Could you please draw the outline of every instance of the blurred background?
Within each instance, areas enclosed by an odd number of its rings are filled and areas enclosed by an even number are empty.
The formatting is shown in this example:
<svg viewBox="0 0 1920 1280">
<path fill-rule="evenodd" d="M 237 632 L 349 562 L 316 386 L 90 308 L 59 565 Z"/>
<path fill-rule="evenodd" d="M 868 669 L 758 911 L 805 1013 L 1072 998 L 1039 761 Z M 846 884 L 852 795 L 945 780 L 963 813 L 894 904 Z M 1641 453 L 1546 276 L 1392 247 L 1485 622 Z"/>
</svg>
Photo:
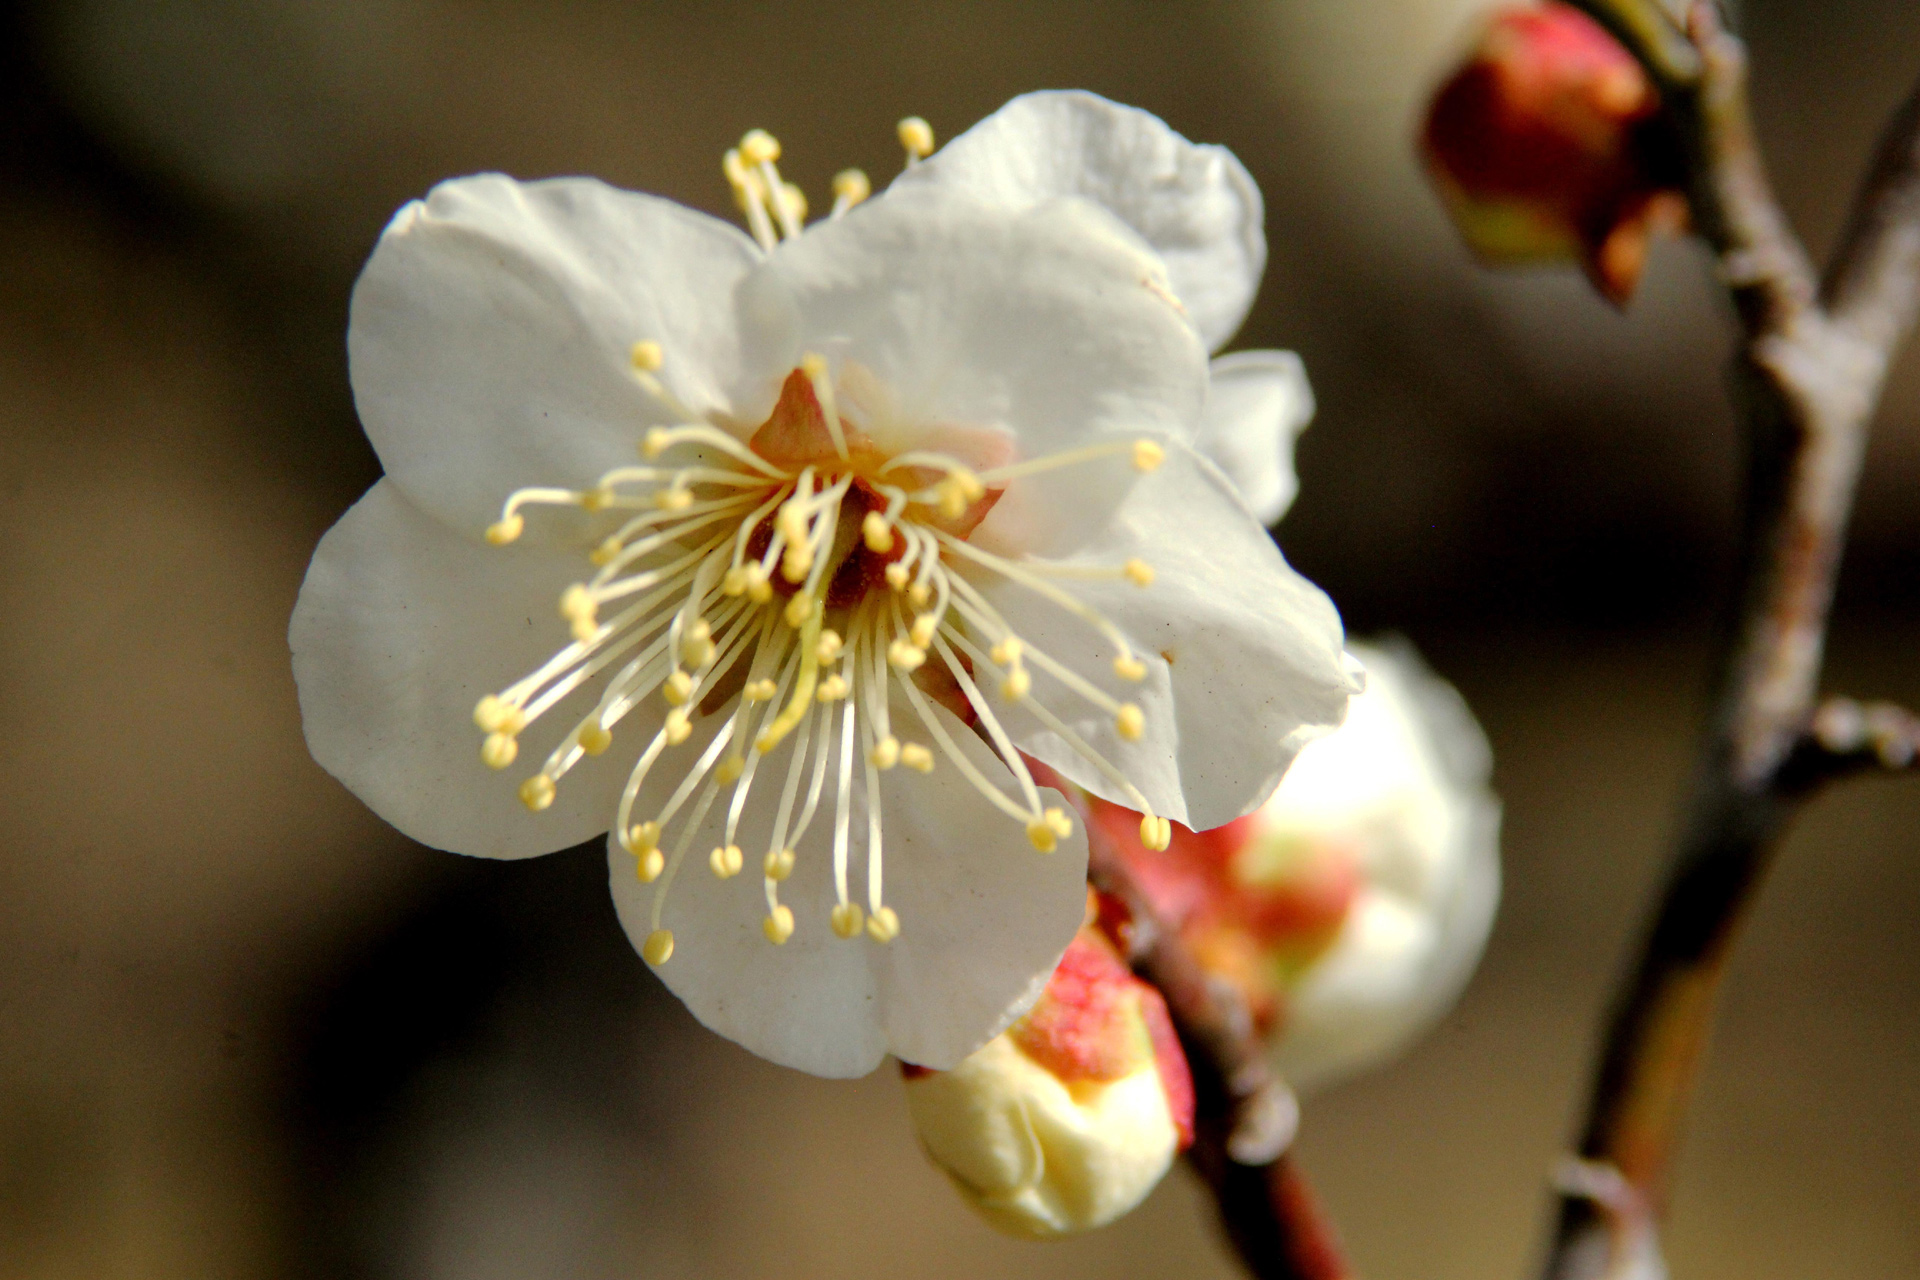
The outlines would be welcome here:
<svg viewBox="0 0 1920 1280">
<path fill-rule="evenodd" d="M 1379 1280 L 1520 1277 L 1535 1259 L 1545 1172 L 1571 1132 L 1599 1014 L 1656 873 L 1701 701 L 1709 623 L 1728 573 L 1737 454 L 1721 387 L 1730 329 L 1698 251 L 1664 245 L 1627 313 L 1608 310 L 1572 272 L 1495 275 L 1471 267 L 1421 180 L 1410 143 L 1422 100 L 1466 41 L 1479 0 L 920 0 L 912 5 L 500 0 L 15 0 L 0 16 L 0 763 L 0 1278 L 239 1277 L 1232 1276 L 1207 1205 L 1183 1169 L 1118 1227 L 1051 1247 L 1007 1242 L 973 1219 L 918 1154 L 890 1071 L 848 1085 L 783 1072 L 703 1032 L 648 975 L 615 925 L 598 848 L 515 865 L 471 862 L 407 844 L 310 762 L 301 737 L 283 632 L 312 543 L 378 471 L 351 411 L 342 338 L 350 283 L 390 211 L 446 175 L 587 173 L 725 213 L 719 154 L 751 125 L 771 128 L 816 204 L 841 166 L 893 173 L 895 119 L 918 112 L 948 137 L 1023 89 L 1080 86 L 1152 109 L 1192 138 L 1230 144 L 1264 187 L 1273 262 L 1241 344 L 1301 350 L 1322 406 L 1299 451 L 1303 493 L 1279 532 L 1289 558 L 1332 593 L 1356 634 L 1402 630 L 1461 688 L 1490 732 L 1506 807 L 1507 899 L 1484 966 L 1456 1013 L 1401 1065 L 1308 1101 L 1301 1150 L 1364 1273 Z M 1920 786 L 1868 782 L 1820 800 L 1795 832 L 1741 949 L 1679 1179 L 1669 1252 L 1678 1277 L 1920 1277 Z M 1817 250 L 1831 241 L 1877 126 L 1920 64 L 1920 7 L 1907 0 L 1746 0 L 1761 129 L 1789 210 Z M 1834 629 L 1832 685 L 1920 703 L 1920 363 L 1908 356 L 1877 428 Z"/>
</svg>

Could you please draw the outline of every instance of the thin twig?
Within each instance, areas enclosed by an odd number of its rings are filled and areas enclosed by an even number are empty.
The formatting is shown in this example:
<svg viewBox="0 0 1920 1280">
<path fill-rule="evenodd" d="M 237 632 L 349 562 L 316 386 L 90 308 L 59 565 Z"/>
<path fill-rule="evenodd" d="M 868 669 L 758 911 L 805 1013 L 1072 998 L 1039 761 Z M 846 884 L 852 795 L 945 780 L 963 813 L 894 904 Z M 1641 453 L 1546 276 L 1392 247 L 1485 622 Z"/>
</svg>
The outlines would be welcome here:
<svg viewBox="0 0 1920 1280">
<path fill-rule="evenodd" d="M 1641 0 L 1575 0 L 1627 42 L 1659 84 L 1689 160 L 1694 225 L 1715 253 L 1746 338 L 1735 369 L 1736 394 L 1749 452 L 1740 591 L 1676 852 L 1660 905 L 1611 1024 L 1581 1146 L 1582 1155 L 1614 1170 L 1657 1213 L 1736 927 L 1761 880 L 1785 823 L 1813 783 L 1812 759 L 1828 758 L 1836 777 L 1860 751 L 1825 746 L 1813 710 L 1833 587 L 1868 427 L 1891 357 L 1913 323 L 1920 264 L 1920 89 L 1890 124 L 1841 251 L 1822 289 L 1771 191 L 1750 125 L 1744 50 L 1706 2 L 1693 5 L 1687 36 L 1699 55 L 1697 76 L 1677 75 L 1670 51 L 1640 38 L 1622 13 L 1645 8 Z M 1547 1274 L 1560 1280 L 1591 1280 L 1600 1274 L 1605 1226 L 1587 1197 L 1565 1196 Z"/>
<path fill-rule="evenodd" d="M 1848 698 L 1829 698 L 1820 705 L 1780 771 L 1777 784 L 1789 794 L 1804 794 L 1833 781 L 1869 773 L 1896 773 L 1920 769 L 1920 716 L 1890 703 L 1862 704 Z"/>
</svg>

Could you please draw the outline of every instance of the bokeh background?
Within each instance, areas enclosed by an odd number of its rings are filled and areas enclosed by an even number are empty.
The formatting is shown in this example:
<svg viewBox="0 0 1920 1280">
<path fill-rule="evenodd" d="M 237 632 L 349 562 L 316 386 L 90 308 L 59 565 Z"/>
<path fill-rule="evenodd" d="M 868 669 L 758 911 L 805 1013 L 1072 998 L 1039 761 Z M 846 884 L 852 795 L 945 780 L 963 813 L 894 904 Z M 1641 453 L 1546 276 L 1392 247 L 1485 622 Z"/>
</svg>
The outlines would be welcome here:
<svg viewBox="0 0 1920 1280">
<path fill-rule="evenodd" d="M 313 765 L 302 744 L 283 632 L 311 544 L 378 471 L 352 415 L 342 346 L 347 290 L 388 213 L 445 175 L 590 173 L 724 213 L 719 153 L 751 125 L 772 128 L 816 201 L 840 166 L 894 171 L 893 121 L 918 112 L 947 137 L 1022 89 L 1079 85 L 1152 109 L 1191 137 L 1232 145 L 1264 187 L 1273 263 L 1242 344 L 1300 349 L 1322 406 L 1299 451 L 1304 492 L 1279 533 L 1288 556 L 1335 595 L 1355 632 L 1404 631 L 1463 689 L 1491 735 L 1506 806 L 1507 901 L 1482 970 L 1453 1017 L 1399 1066 L 1308 1101 L 1301 1149 L 1365 1274 L 1383 1280 L 1524 1275 L 1543 1221 L 1543 1176 L 1571 1128 L 1599 1015 L 1657 870 L 1701 697 L 1710 620 L 1726 583 L 1737 454 L 1720 382 L 1730 330 L 1698 251 L 1666 245 L 1626 314 L 1609 311 L 1570 273 L 1491 275 L 1469 265 L 1422 183 L 1410 144 L 1421 100 L 1463 45 L 1479 0 L 927 0 L 833 5 L 511 0 L 19 0 L 0 8 L 0 976 L 0 1278 L 944 1276 L 1171 1277 L 1233 1275 L 1194 1180 L 1178 1171 L 1136 1215 L 1102 1234 L 1048 1247 L 1006 1242 L 972 1219 L 918 1155 L 890 1072 L 845 1085 L 782 1072 L 702 1032 L 633 957 L 612 916 L 598 849 L 519 864 L 476 863 L 410 846 Z M 1920 785 L 1872 782 L 1820 800 L 1792 838 L 1741 950 L 1679 1179 L 1670 1254 L 1682 1278 L 1920 1276 Z M 1816 248 L 1830 243 L 1878 123 L 1920 64 L 1920 7 L 1907 0 L 1746 0 L 1761 129 L 1790 212 Z M 1920 362 L 1907 358 L 1874 439 L 1832 647 L 1836 689 L 1920 701 Z"/>
</svg>

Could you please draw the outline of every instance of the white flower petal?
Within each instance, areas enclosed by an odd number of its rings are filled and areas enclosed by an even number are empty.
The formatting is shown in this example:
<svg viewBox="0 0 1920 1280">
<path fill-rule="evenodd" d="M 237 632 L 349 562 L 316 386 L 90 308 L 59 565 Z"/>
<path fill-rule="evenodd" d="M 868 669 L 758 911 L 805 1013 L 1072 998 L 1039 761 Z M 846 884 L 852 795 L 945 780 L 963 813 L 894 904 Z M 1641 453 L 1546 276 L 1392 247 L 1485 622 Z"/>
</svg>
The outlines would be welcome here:
<svg viewBox="0 0 1920 1280">
<path fill-rule="evenodd" d="M 692 839 L 661 916 L 677 942 L 671 959 L 656 972 L 703 1024 L 764 1058 L 824 1077 L 865 1075 L 888 1053 L 936 1069 L 952 1068 L 1031 1006 L 1084 917 L 1087 849 L 1080 826 L 1050 854 L 1036 853 L 1015 821 L 992 808 L 943 756 L 930 776 L 899 767 L 882 774 L 885 902 L 897 912 L 902 932 L 888 944 L 834 936 L 827 918 L 835 898 L 832 879 L 833 775 L 779 897 L 793 911 L 796 929 L 785 945 L 771 945 L 761 931 L 766 909 L 758 868 L 770 842 L 774 801 L 792 748 L 785 744 L 765 759 L 737 839 L 745 853 L 746 873 L 721 882 L 707 867 L 708 853 L 724 836 L 725 799 L 718 800 Z M 610 882 L 621 921 L 637 949 L 647 939 L 654 888 L 637 882 L 634 857 L 609 839 Z M 1006 768 L 957 720 L 940 710 L 943 723 L 982 773 L 1012 785 Z M 865 807 L 854 804 L 849 897 L 866 905 Z M 708 723 L 677 751 L 692 753 L 715 729 Z"/>
<path fill-rule="evenodd" d="M 1018 208 L 1062 196 L 1079 196 L 1102 205 L 1135 231 L 1165 261 L 1171 284 L 1209 350 L 1223 345 L 1241 325 L 1254 298 L 1265 265 L 1264 212 L 1259 190 L 1240 162 L 1222 146 L 1192 144 L 1152 114 L 1081 91 L 1046 91 L 1019 96 L 901 176 L 891 187 L 894 193 L 937 184 Z"/>
<path fill-rule="evenodd" d="M 361 421 L 389 476 L 419 505 L 476 538 L 515 488 L 532 485 L 585 486 L 611 467 L 632 463 L 645 426 L 675 420 L 631 375 L 630 348 L 642 339 L 662 344 L 661 380 L 694 411 L 764 412 L 775 384 L 742 373 L 763 363 L 743 352 L 732 290 L 761 254 L 740 231 L 675 203 L 578 177 L 525 184 L 492 173 L 445 182 L 401 209 L 388 226 L 354 289 L 348 341 L 352 384 Z"/>
<path fill-rule="evenodd" d="M 605 831 L 626 773 L 602 760 L 585 761 L 561 781 L 553 806 L 535 815 L 517 799 L 517 782 L 538 769 L 545 753 L 592 703 L 578 692 L 522 735 L 521 758 L 504 773 L 488 769 L 480 759 L 482 736 L 472 719 L 477 700 L 530 672 L 568 640 L 555 606 L 560 588 L 580 575 L 581 559 L 536 547 L 495 548 L 466 541 L 412 503 L 391 481 L 381 480 L 331 528 L 315 551 L 293 615 L 289 637 L 307 742 L 316 760 L 393 826 L 426 845 L 480 857 L 521 858 L 564 848 Z M 616 731 L 621 740 L 634 736 L 638 712 Z"/>
<path fill-rule="evenodd" d="M 860 424 L 888 452 L 922 447 L 942 427 L 997 428 L 1007 432 L 1020 458 L 1033 458 L 1119 436 L 1191 438 L 1206 395 L 1206 354 L 1164 294 L 1158 263 L 1106 214 L 1081 201 L 1061 201 L 1017 212 L 938 188 L 889 195 L 781 245 L 745 290 L 743 311 L 797 318 L 802 348 L 857 362 L 888 395 L 885 412 Z M 1134 477 L 1124 457 L 1027 477 L 1011 486 L 988 520 L 998 538 L 1025 546 L 1066 545 L 1089 524 L 1101 520 Z"/>
<path fill-rule="evenodd" d="M 1193 445 L 1230 479 L 1258 520 L 1269 527 L 1278 521 L 1290 506 L 1299 488 L 1292 459 L 1295 437 L 1313 418 L 1315 402 L 1301 359 L 1292 351 L 1252 350 L 1219 357 L 1212 362 L 1209 398 Z"/>
<path fill-rule="evenodd" d="M 1114 678 L 1111 647 L 1085 623 L 1012 581 L 994 580 L 985 589 L 1019 635 L 1144 711 L 1145 733 L 1138 742 L 1123 741 L 1109 718 L 1035 668 L 1033 692 L 1142 789 L 1157 813 L 1200 830 L 1222 825 L 1264 802 L 1302 745 L 1339 723 L 1358 682 L 1344 656 L 1339 616 L 1323 593 L 1294 572 L 1218 470 L 1189 449 L 1175 445 L 1160 468 L 1139 482 L 1109 522 L 1066 564 L 1117 566 L 1137 556 L 1156 571 L 1152 586 L 1142 589 L 1122 580 L 1061 583 L 1121 630 L 1149 670 L 1143 683 L 1129 685 Z M 1029 752 L 1097 795 L 1131 806 L 1129 798 L 1055 735 L 1015 711 L 1009 719 L 1024 726 L 1016 740 Z"/>
</svg>

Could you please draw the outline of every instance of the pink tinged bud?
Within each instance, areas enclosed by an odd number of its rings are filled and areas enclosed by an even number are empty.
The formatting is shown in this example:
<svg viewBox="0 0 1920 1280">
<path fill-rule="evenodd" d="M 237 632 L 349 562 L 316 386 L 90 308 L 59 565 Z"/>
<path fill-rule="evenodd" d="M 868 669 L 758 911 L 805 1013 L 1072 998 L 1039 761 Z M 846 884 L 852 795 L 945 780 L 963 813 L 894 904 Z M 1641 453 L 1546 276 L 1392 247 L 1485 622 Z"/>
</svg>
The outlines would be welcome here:
<svg viewBox="0 0 1920 1280">
<path fill-rule="evenodd" d="M 966 1200 L 1003 1231 L 1025 1236 L 1049 1236 L 1101 1227 L 1133 1208 L 1153 1189 L 1192 1136 L 1192 1080 L 1160 994 L 1133 976 L 1101 935 L 1084 927 L 1067 951 L 1039 1000 L 1013 1027 L 949 1072 L 903 1067 L 910 1113 L 930 1158 L 947 1173 Z"/>
<path fill-rule="evenodd" d="M 1658 94 L 1633 56 L 1596 22 L 1570 5 L 1554 2 L 1499 10 L 1467 61 L 1436 93 L 1420 139 L 1428 170 L 1457 226 L 1475 255 L 1492 264 L 1579 260 L 1597 289 L 1618 306 L 1635 291 L 1652 234 L 1679 231 L 1687 220 L 1677 152 L 1660 113 Z"/>
</svg>

